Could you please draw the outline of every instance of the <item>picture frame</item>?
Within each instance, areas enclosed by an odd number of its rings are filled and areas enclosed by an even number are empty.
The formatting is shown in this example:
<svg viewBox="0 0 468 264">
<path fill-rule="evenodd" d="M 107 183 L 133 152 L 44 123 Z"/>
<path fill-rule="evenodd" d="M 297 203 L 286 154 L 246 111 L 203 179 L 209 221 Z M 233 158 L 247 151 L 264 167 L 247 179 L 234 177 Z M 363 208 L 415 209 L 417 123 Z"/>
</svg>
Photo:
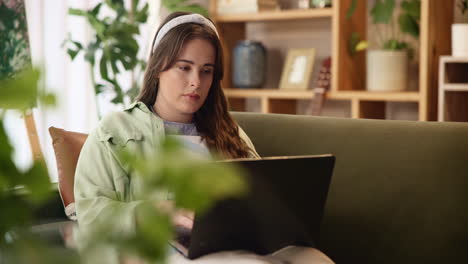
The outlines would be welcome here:
<svg viewBox="0 0 468 264">
<path fill-rule="evenodd" d="M 313 69 L 316 52 L 315 48 L 305 48 L 303 49 L 292 49 L 288 50 L 287 57 L 283 69 L 280 82 L 279 89 L 290 90 L 306 90 L 309 85 Z"/>
</svg>

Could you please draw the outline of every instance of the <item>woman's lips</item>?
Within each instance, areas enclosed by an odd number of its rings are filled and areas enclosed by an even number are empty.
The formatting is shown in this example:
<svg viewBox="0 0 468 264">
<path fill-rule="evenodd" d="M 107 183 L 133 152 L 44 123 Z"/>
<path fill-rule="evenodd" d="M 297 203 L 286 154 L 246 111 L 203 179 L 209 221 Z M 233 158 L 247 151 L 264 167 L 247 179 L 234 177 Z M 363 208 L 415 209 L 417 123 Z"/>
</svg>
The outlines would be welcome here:
<svg viewBox="0 0 468 264">
<path fill-rule="evenodd" d="M 183 94 L 184 97 L 192 100 L 197 100 L 201 97 L 197 94 L 193 93 L 188 93 L 190 94 Z"/>
</svg>

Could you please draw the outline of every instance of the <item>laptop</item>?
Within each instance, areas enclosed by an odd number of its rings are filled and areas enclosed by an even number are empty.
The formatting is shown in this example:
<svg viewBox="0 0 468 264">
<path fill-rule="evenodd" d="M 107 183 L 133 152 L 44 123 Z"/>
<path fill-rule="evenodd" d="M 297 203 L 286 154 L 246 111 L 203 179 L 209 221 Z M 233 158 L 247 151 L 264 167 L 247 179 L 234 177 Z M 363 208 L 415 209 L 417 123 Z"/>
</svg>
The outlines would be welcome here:
<svg viewBox="0 0 468 264">
<path fill-rule="evenodd" d="M 335 160 L 334 155 L 325 155 L 276 157 L 258 159 L 246 159 L 227 161 L 236 163 L 245 169 L 250 190 L 247 195 L 237 198 L 231 198 L 218 201 L 213 207 L 203 214 L 195 217 L 192 231 L 180 229 L 176 230 L 177 238 L 170 244 L 187 258 L 192 259 L 211 253 L 229 250 L 245 250 L 262 255 L 270 254 L 288 245 L 293 245 L 314 247 L 317 240 Z"/>
</svg>

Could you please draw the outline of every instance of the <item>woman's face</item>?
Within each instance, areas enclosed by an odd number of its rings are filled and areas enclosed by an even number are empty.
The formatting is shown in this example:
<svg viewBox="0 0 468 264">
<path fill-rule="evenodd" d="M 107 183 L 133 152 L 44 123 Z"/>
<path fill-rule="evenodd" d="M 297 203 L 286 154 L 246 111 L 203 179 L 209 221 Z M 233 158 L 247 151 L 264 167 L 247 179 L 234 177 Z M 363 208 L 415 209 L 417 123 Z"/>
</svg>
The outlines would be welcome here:
<svg viewBox="0 0 468 264">
<path fill-rule="evenodd" d="M 194 39 L 189 41 L 183 46 L 181 51 L 173 66 L 159 75 L 159 88 L 154 108 L 157 114 L 163 119 L 168 121 L 188 123 L 192 121 L 194 113 L 199 110 L 205 101 L 213 81 L 215 62 L 215 50 L 211 43 L 203 39 Z"/>
</svg>

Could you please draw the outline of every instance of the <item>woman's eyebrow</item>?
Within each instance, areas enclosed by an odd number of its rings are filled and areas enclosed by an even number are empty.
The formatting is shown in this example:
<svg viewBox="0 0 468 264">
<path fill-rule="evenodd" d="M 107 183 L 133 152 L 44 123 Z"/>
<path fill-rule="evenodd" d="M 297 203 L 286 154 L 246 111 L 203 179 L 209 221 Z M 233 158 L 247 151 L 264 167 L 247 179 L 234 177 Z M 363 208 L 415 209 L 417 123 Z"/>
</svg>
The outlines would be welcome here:
<svg viewBox="0 0 468 264">
<path fill-rule="evenodd" d="M 194 65 L 196 64 L 192 61 L 183 59 L 179 59 L 175 61 L 178 62 L 183 62 L 188 63 Z M 208 66 L 215 67 L 215 65 L 211 63 L 207 63 L 202 66 Z"/>
</svg>

